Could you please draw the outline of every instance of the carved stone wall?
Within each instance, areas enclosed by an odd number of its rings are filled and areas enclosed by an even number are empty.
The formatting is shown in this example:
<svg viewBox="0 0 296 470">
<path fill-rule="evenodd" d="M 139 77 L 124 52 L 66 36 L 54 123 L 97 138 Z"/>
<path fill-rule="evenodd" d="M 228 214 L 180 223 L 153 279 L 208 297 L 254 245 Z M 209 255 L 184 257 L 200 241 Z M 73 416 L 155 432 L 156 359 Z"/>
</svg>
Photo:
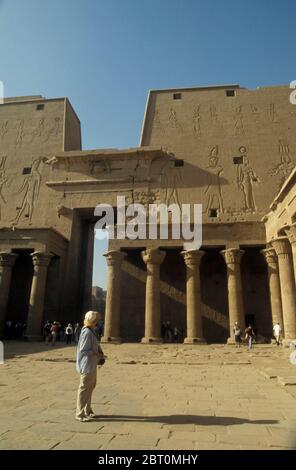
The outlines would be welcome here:
<svg viewBox="0 0 296 470">
<path fill-rule="evenodd" d="M 182 181 L 178 181 L 178 199 L 181 203 L 197 200 L 204 205 L 204 218 L 212 222 L 258 220 L 265 214 L 273 198 L 296 164 L 296 113 L 289 100 L 290 88 L 286 87 L 270 87 L 249 90 L 235 86 L 216 87 L 152 91 L 150 95 L 145 117 L 141 145 L 146 146 L 161 146 L 178 159 L 183 159 Z M 157 115 L 157 125 L 153 124 Z"/>
</svg>

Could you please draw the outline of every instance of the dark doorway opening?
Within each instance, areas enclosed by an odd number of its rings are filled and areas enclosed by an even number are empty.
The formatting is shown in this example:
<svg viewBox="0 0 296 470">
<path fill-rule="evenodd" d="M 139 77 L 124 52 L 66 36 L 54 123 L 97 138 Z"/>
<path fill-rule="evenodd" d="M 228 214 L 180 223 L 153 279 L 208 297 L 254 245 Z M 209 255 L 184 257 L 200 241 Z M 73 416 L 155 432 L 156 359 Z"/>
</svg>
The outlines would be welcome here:
<svg viewBox="0 0 296 470">
<path fill-rule="evenodd" d="M 161 332 L 164 342 L 171 342 L 182 343 L 187 334 L 186 307 L 186 266 L 183 258 L 181 254 L 182 249 L 176 249 L 164 248 L 166 255 L 160 267 L 160 298 L 161 320 Z"/>
<path fill-rule="evenodd" d="M 205 253 L 201 260 L 200 275 L 202 310 L 203 334 L 207 342 L 214 343 L 225 343 L 229 335 L 228 295 L 227 292 L 227 275 L 225 262 L 220 252 L 223 247 L 218 248 L 201 248 Z"/>
<path fill-rule="evenodd" d="M 18 255 L 15 262 L 12 272 L 11 287 L 8 302 L 6 320 L 12 321 L 14 323 L 26 323 L 28 314 L 30 295 L 33 273 L 33 263 L 30 254 L 35 251 L 32 249 L 16 249 L 12 251 Z"/>
<path fill-rule="evenodd" d="M 131 342 L 140 341 L 144 335 L 145 327 L 145 302 L 146 280 L 146 266 L 141 255 L 141 251 L 145 248 L 129 249 L 125 249 L 126 257 L 122 266 L 121 277 L 120 316 L 121 320 L 120 329 L 122 339 L 126 342 Z"/>
<path fill-rule="evenodd" d="M 244 307 L 246 324 L 251 323 L 255 328 L 255 333 L 257 333 L 257 340 L 264 342 L 269 340 L 272 336 L 272 321 L 269 292 L 267 266 L 264 257 L 260 252 L 265 246 L 247 247 L 243 246 L 242 248 L 245 252 L 242 258 L 241 264 L 242 284 Z"/>
</svg>

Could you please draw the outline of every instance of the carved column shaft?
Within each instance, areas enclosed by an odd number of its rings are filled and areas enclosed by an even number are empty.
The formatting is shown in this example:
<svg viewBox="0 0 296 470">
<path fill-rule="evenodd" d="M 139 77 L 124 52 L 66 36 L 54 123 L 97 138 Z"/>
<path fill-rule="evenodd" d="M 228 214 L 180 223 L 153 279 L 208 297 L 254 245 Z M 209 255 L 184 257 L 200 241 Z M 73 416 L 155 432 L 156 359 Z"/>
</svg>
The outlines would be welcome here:
<svg viewBox="0 0 296 470">
<path fill-rule="evenodd" d="M 291 244 L 292 252 L 293 263 L 294 275 L 295 285 L 296 283 L 296 223 L 290 225 L 285 231 L 288 237 L 290 244 Z"/>
<path fill-rule="evenodd" d="M 278 261 L 276 253 L 274 249 L 269 248 L 261 251 L 266 260 L 268 271 L 269 286 L 270 302 L 271 306 L 272 318 L 273 325 L 279 323 L 283 329 L 283 319 L 282 308 L 281 291 L 279 273 Z"/>
<path fill-rule="evenodd" d="M 149 343 L 162 342 L 160 328 L 161 330 L 160 321 L 160 265 L 163 261 L 165 257 L 165 252 L 155 249 L 148 249 L 142 252 L 142 257 L 147 267 L 146 290 L 145 313 L 145 335 L 142 339 L 142 343 Z"/>
<path fill-rule="evenodd" d="M 105 316 L 104 335 L 101 341 L 104 342 L 121 342 L 120 331 L 120 279 L 122 262 L 126 254 L 119 251 L 110 251 L 102 255 L 106 257 L 108 268 L 107 293 L 106 298 L 106 309 Z"/>
<path fill-rule="evenodd" d="M 234 335 L 233 328 L 236 321 L 243 332 L 245 329 L 245 320 L 243 300 L 242 287 L 241 274 L 240 265 L 242 256 L 245 251 L 238 249 L 234 248 L 230 248 L 221 252 L 224 257 L 227 267 L 228 294 L 229 316 L 229 321 L 230 335 L 228 341 L 230 343 L 234 342 Z"/>
<path fill-rule="evenodd" d="M 52 257 L 51 253 L 35 252 L 31 255 L 33 262 L 34 270 L 31 288 L 29 308 L 26 333 L 29 338 L 36 339 L 40 338 L 42 329 L 44 305 L 46 287 L 47 273 L 48 267 Z"/>
<path fill-rule="evenodd" d="M 0 252 L 0 336 L 2 336 L 4 332 L 5 323 L 7 306 L 8 301 L 11 282 L 12 269 L 14 265 L 15 261 L 17 257 L 17 254 L 10 253 L 4 252 Z"/>
<path fill-rule="evenodd" d="M 296 307 L 295 284 L 291 247 L 287 237 L 279 237 L 272 241 L 272 245 L 276 252 L 278 257 L 281 292 L 283 314 L 283 318 L 285 333 L 285 340 L 296 339 Z"/>
<path fill-rule="evenodd" d="M 201 300 L 200 289 L 200 263 L 204 252 L 197 250 L 190 251 L 185 251 L 181 253 L 184 259 L 186 266 L 186 293 L 187 315 L 187 336 L 184 341 L 185 343 L 189 344 L 200 343 L 206 341 L 203 339 L 202 322 Z"/>
</svg>

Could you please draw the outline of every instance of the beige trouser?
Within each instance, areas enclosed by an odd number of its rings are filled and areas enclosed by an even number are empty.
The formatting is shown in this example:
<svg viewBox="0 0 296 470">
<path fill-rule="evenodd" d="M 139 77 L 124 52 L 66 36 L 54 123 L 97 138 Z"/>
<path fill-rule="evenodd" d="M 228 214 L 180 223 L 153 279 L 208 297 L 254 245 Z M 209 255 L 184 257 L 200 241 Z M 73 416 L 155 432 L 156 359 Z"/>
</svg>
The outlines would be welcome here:
<svg viewBox="0 0 296 470">
<path fill-rule="evenodd" d="M 91 413 L 91 401 L 92 393 L 96 385 L 97 373 L 97 369 L 94 373 L 82 374 L 80 376 L 80 382 L 78 390 L 77 399 L 76 417 L 80 418 L 85 416 Z"/>
</svg>

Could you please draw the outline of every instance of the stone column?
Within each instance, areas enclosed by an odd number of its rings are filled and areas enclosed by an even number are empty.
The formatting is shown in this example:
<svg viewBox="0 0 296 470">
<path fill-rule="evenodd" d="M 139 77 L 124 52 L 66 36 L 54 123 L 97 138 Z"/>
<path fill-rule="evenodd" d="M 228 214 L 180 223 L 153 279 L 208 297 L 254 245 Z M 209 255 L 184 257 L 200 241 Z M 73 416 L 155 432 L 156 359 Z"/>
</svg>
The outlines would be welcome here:
<svg viewBox="0 0 296 470">
<path fill-rule="evenodd" d="M 296 223 L 294 223 L 286 228 L 285 231 L 286 235 L 287 235 L 289 240 L 291 244 L 292 249 L 293 265 L 294 269 L 294 273 L 295 285 L 296 283 Z"/>
<path fill-rule="evenodd" d="M 47 271 L 52 256 L 50 253 L 38 252 L 31 253 L 34 269 L 30 295 L 29 310 L 28 314 L 26 335 L 29 339 L 36 340 L 40 340 L 42 336 L 41 332 L 43 320 L 44 304 L 46 287 Z"/>
<path fill-rule="evenodd" d="M 200 264 L 204 251 L 193 250 L 191 251 L 184 251 L 181 253 L 184 259 L 186 266 L 186 294 L 187 316 L 187 336 L 183 342 L 187 344 L 206 343 L 203 337 L 202 324 L 201 300 L 200 289 Z"/>
<path fill-rule="evenodd" d="M 4 252 L 0 252 L 0 337 L 2 337 L 4 333 L 5 322 L 6 316 L 6 312 L 9 295 L 11 281 L 12 269 L 14 265 L 17 255 L 12 253 Z"/>
<path fill-rule="evenodd" d="M 120 278 L 122 262 L 126 254 L 122 252 L 113 250 L 102 255 L 106 257 L 108 268 L 107 293 L 106 298 L 106 308 L 105 315 L 104 334 L 100 342 L 108 342 L 117 343 L 121 342 L 120 331 Z"/>
<path fill-rule="evenodd" d="M 288 341 L 296 338 L 296 307 L 295 284 L 293 268 L 292 253 L 291 246 L 287 237 L 279 237 L 271 242 L 271 243 L 276 252 L 278 257 L 281 292 L 284 328 L 285 332 L 285 340 Z"/>
<path fill-rule="evenodd" d="M 268 269 L 269 288 L 270 300 L 272 316 L 272 320 L 273 326 L 278 322 L 281 326 L 283 331 L 283 321 L 282 306 L 281 293 L 279 273 L 278 261 L 277 256 L 275 250 L 271 248 L 268 248 L 261 251 L 266 261 Z"/>
<path fill-rule="evenodd" d="M 148 249 L 142 252 L 142 258 L 147 267 L 146 290 L 145 317 L 145 335 L 142 339 L 142 343 L 160 343 L 163 341 L 161 337 L 160 314 L 160 265 L 163 261 L 165 257 L 165 252 L 158 249 Z"/>
<path fill-rule="evenodd" d="M 244 253 L 244 251 L 237 248 L 231 248 L 221 252 L 224 257 L 227 267 L 228 296 L 229 316 L 229 320 L 230 336 L 228 339 L 227 343 L 231 344 L 235 342 L 233 329 L 235 322 L 238 322 L 242 332 L 244 333 L 245 329 L 245 321 L 243 301 L 242 288 L 241 274 L 240 265 L 242 256 Z"/>
</svg>

